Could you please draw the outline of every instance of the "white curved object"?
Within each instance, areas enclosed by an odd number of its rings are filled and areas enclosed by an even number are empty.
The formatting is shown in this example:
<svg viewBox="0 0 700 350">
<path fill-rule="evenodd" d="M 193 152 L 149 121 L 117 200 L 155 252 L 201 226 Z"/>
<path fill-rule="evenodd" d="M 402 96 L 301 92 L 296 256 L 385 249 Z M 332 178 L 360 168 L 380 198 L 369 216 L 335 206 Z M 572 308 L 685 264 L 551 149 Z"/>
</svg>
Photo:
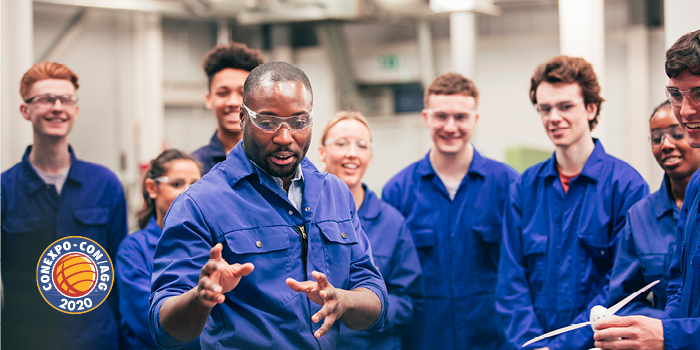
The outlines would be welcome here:
<svg viewBox="0 0 700 350">
<path fill-rule="evenodd" d="M 590 312 L 590 321 L 588 322 L 578 323 L 552 331 L 540 336 L 536 337 L 522 345 L 524 347 L 543 339 L 583 327 L 590 324 L 594 332 L 597 332 L 595 325 L 601 320 L 612 317 L 613 315 L 628 303 L 661 281 L 657 280 L 650 283 L 636 292 L 631 294 L 627 297 L 610 308 L 608 309 L 599 305 L 593 307 Z"/>
</svg>

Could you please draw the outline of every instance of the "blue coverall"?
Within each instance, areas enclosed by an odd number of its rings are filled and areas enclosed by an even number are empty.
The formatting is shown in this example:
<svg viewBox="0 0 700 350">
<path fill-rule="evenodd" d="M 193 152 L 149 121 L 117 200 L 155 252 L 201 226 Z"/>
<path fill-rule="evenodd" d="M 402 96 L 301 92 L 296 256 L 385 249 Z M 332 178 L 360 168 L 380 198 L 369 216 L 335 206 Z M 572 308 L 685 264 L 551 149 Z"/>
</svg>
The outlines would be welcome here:
<svg viewBox="0 0 700 350">
<path fill-rule="evenodd" d="M 119 297 L 120 301 L 119 305 L 121 314 L 120 327 L 123 342 L 121 350 L 157 349 L 150 332 L 148 319 L 149 309 L 149 299 L 151 292 L 151 282 L 154 252 L 162 231 L 158 225 L 153 215 L 144 229 L 133 233 L 126 237 L 119 247 L 116 260 L 116 276 L 120 292 Z M 181 349 L 200 349 L 199 337 Z"/>
<path fill-rule="evenodd" d="M 455 195 L 454 200 L 450 199 L 445 187 L 431 165 L 428 153 L 424 158 L 401 171 L 384 186 L 383 199 L 396 208 L 404 215 L 418 252 L 423 271 L 426 298 L 423 311 L 414 317 L 405 348 L 422 349 L 500 349 L 506 344 L 502 329 L 494 307 L 499 252 L 501 241 L 503 206 L 508 197 L 509 184 L 516 178 L 517 172 L 507 165 L 483 157 L 475 150 L 472 162 Z"/>
<path fill-rule="evenodd" d="M 505 334 L 512 347 L 520 349 L 524 343 L 539 335 L 574 323 L 588 321 L 590 307 L 604 304 L 609 281 L 607 276 L 613 265 L 618 234 L 624 225 L 626 213 L 633 204 L 648 194 L 648 186 L 640 175 L 626 163 L 606 154 L 601 142 L 595 140 L 595 146 L 581 173 L 572 179 L 568 192 L 564 193 L 556 166 L 555 153 L 550 159 L 528 168 L 512 186 L 504 217 L 503 237 L 496 308 L 503 318 Z M 593 346 L 593 338 L 585 339 L 586 345 L 563 339 L 577 336 L 577 331 L 571 331 L 553 339 L 545 339 L 527 347 L 532 349 L 548 346 L 552 349 L 564 348 L 568 349 L 589 348 Z"/>
<path fill-rule="evenodd" d="M 20 162 L 2 174 L 1 181 L 2 272 L 4 304 L 2 310 L 2 349 L 118 349 L 119 342 L 118 319 L 118 289 L 115 283 L 106 302 L 90 312 L 79 314 L 66 314 L 55 309 L 44 300 L 37 286 L 37 265 L 44 250 L 53 242 L 63 237 L 80 236 L 91 239 L 104 247 L 113 264 L 119 244 L 127 233 L 126 203 L 122 186 L 115 174 L 105 167 L 77 159 L 70 145 L 71 166 L 59 197 L 54 185 L 46 185 L 30 164 L 29 157 L 32 146 L 29 146 Z"/>
<path fill-rule="evenodd" d="M 198 149 L 192 153 L 192 157 L 194 158 L 202 164 L 202 175 L 208 173 L 213 167 L 215 165 L 225 160 L 227 156 L 224 149 L 223 145 L 219 139 L 216 132 L 214 132 L 209 144 Z"/>
<path fill-rule="evenodd" d="M 338 349 L 388 350 L 401 349 L 401 338 L 406 335 L 408 325 L 414 315 L 422 306 L 424 297 L 422 275 L 420 263 L 412 238 L 405 224 L 405 219 L 397 210 L 381 200 L 370 189 L 363 185 L 365 192 L 364 199 L 358 211 L 361 224 L 371 243 L 374 263 L 382 274 L 389 294 L 388 322 L 380 331 L 371 333 L 350 330 L 342 323 L 338 343 Z"/>
<path fill-rule="evenodd" d="M 668 288 L 668 299 L 662 320 L 665 346 L 665 350 L 683 350 L 700 349 L 700 272 L 700 260 L 699 217 L 700 199 L 699 193 L 700 171 L 696 171 L 692 177 L 687 187 L 683 206 L 679 219 L 676 249 L 672 258 Z"/>
<path fill-rule="evenodd" d="M 360 225 L 353 198 L 346 184 L 333 175 L 319 172 L 306 157 L 301 164 L 304 181 L 302 207 L 299 211 L 291 204 L 284 190 L 278 186 L 272 177 L 253 165 L 239 142 L 227 158 L 175 200 L 165 218 L 164 231 L 155 250 L 149 325 L 158 347 L 171 347 L 183 344 L 166 333 L 160 323 L 160 307 L 167 298 L 181 294 L 197 286 L 201 270 L 208 260 L 211 248 L 218 243 L 223 243 L 222 257 L 230 264 L 250 262 L 256 267 L 251 274 L 242 278 L 237 286 L 226 295 L 226 301 L 212 309 L 200 339 L 202 349 L 334 349 L 340 327 L 340 320 L 320 339 L 313 335 L 323 324 L 311 322 L 311 316 L 322 309 L 304 294 L 293 291 L 285 284 L 288 277 L 299 281 L 312 280 L 312 270 L 324 273 L 335 288 L 350 290 L 362 287 L 374 292 L 381 303 L 381 314 L 366 331 L 377 331 L 387 320 L 388 296 L 381 276 L 372 261 L 370 243 Z"/>
</svg>

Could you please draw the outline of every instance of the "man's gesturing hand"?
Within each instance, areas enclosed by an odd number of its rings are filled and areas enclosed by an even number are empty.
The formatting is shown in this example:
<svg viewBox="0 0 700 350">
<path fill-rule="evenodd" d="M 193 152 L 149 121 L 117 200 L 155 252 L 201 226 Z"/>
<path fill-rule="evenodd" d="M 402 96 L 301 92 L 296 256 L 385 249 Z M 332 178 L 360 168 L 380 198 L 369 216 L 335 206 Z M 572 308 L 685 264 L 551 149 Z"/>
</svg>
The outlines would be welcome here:
<svg viewBox="0 0 700 350">
<path fill-rule="evenodd" d="M 240 281 L 241 277 L 249 275 L 253 271 L 254 267 L 252 263 L 239 264 L 237 263 L 230 265 L 222 258 L 222 251 L 223 247 L 221 243 L 217 243 L 210 251 L 210 259 L 204 266 L 201 271 L 197 288 L 197 296 L 201 303 L 208 307 L 212 307 L 225 301 L 224 294 L 234 289 Z"/>
<path fill-rule="evenodd" d="M 293 290 L 297 292 L 305 292 L 310 299 L 317 304 L 322 306 L 321 310 L 312 316 L 312 321 L 316 323 L 325 318 L 323 325 L 313 334 L 317 338 L 323 336 L 333 325 L 351 306 L 352 302 L 347 295 L 348 291 L 334 288 L 328 281 L 324 274 L 313 270 L 312 276 L 317 282 L 309 281 L 299 282 L 291 278 L 286 279 L 287 285 Z"/>
</svg>

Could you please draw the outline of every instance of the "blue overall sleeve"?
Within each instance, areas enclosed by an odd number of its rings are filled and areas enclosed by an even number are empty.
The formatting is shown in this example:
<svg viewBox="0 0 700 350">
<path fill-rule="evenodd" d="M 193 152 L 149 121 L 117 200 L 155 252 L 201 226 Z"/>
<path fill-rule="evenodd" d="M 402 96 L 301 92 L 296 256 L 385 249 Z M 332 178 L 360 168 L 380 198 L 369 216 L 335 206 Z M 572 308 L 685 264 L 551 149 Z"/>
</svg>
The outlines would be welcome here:
<svg viewBox="0 0 700 350">
<path fill-rule="evenodd" d="M 521 241 L 522 228 L 521 223 L 522 214 L 521 177 L 512 184 L 510 190 L 510 197 L 505 206 L 503 229 L 503 236 L 500 256 L 498 280 L 496 295 L 496 309 L 501 316 L 506 338 L 514 348 L 520 349 L 525 342 L 544 333 L 540 323 L 534 309 L 531 289 L 526 272 L 528 262 L 523 257 L 523 249 Z M 545 339 L 530 346 L 526 349 L 535 349 L 547 346 L 549 342 Z"/>
<path fill-rule="evenodd" d="M 144 344 L 148 344 L 155 347 L 149 328 L 148 320 L 149 308 L 149 299 L 151 292 L 151 271 L 150 267 L 146 265 L 145 251 L 141 248 L 136 240 L 127 238 L 122 244 L 117 255 L 117 263 L 116 267 L 117 279 L 120 289 L 120 309 L 123 322 L 127 324 L 136 337 Z"/>
<path fill-rule="evenodd" d="M 628 296 L 630 291 L 635 291 L 644 287 L 646 283 L 636 246 L 632 232 L 632 227 L 627 220 L 627 223 L 620 234 L 619 241 L 614 264 L 610 281 L 609 295 L 606 307 L 611 307 L 616 303 Z M 651 303 L 644 297 L 639 297 L 630 302 L 615 315 L 621 316 L 630 315 L 644 315 L 655 318 L 661 318 L 663 310 L 652 307 Z"/>
<path fill-rule="evenodd" d="M 683 258 L 683 250 L 685 239 L 684 235 L 688 212 L 689 205 L 684 205 L 681 211 L 679 218 L 677 234 L 677 244 L 671 264 L 668 290 L 668 302 L 665 309 L 662 321 L 664 334 L 665 350 L 683 350 L 700 349 L 700 318 L 685 318 L 681 311 L 682 287 L 683 280 L 682 269 L 684 265 Z M 694 188 L 692 180 L 688 187 L 684 203 L 693 203 L 695 194 L 697 196 L 697 188 Z"/>
<path fill-rule="evenodd" d="M 392 256 L 391 270 L 386 273 L 385 280 L 387 284 L 387 290 L 391 291 L 389 295 L 388 323 L 383 330 L 403 332 L 412 319 L 414 314 L 419 311 L 423 303 L 424 294 L 421 265 L 411 235 L 405 223 L 401 227 L 398 240 Z"/>
</svg>

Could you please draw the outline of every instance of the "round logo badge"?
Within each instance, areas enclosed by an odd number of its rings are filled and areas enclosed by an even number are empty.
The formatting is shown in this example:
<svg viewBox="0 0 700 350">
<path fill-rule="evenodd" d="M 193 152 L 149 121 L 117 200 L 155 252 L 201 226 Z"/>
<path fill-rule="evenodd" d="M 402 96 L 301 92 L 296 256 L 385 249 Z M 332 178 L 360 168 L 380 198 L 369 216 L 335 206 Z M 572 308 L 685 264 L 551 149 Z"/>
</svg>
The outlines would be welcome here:
<svg viewBox="0 0 700 350">
<path fill-rule="evenodd" d="M 43 297 L 51 306 L 60 311 L 71 314 L 79 314 L 91 311 L 105 301 L 111 290 L 113 284 L 114 274 L 112 262 L 106 251 L 97 243 L 85 237 L 69 236 L 58 240 L 51 244 L 42 254 L 37 266 L 37 285 Z"/>
</svg>

